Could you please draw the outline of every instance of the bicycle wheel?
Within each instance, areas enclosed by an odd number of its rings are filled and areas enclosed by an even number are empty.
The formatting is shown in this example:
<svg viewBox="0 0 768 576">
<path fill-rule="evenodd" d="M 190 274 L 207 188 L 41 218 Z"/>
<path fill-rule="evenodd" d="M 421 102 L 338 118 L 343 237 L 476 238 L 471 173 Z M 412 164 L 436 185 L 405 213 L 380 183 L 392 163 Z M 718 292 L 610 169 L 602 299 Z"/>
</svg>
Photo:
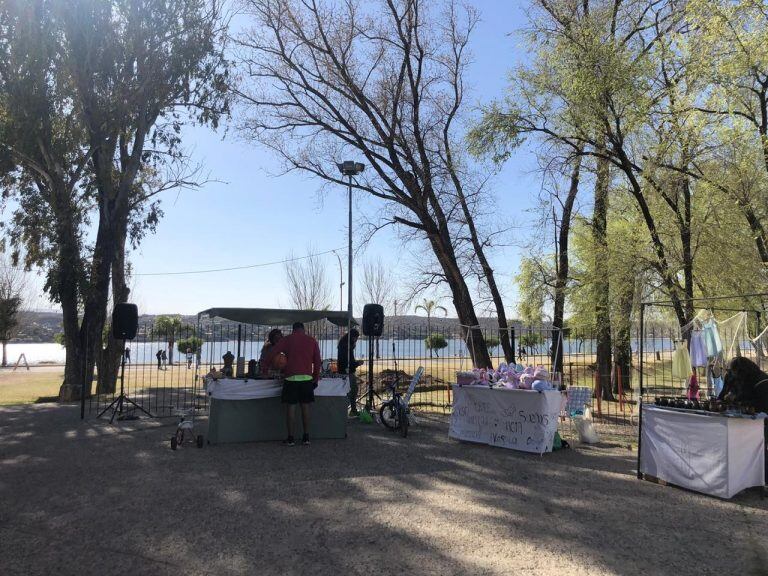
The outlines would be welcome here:
<svg viewBox="0 0 768 576">
<path fill-rule="evenodd" d="M 394 430 L 397 426 L 397 411 L 395 406 L 392 401 L 387 401 L 381 405 L 379 412 L 380 421 L 387 429 Z"/>
<path fill-rule="evenodd" d="M 403 404 L 398 406 L 398 420 L 400 433 L 403 438 L 407 437 L 409 424 L 409 419 L 406 408 Z"/>
</svg>

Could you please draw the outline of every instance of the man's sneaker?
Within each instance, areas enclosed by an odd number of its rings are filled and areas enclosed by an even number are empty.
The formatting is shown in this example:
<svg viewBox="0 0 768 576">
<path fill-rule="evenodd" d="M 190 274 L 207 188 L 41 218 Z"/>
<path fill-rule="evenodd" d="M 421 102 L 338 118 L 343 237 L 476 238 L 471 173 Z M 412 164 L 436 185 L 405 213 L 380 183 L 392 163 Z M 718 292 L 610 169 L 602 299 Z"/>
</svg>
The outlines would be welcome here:
<svg viewBox="0 0 768 576">
<path fill-rule="evenodd" d="M 295 444 L 295 442 L 293 436 L 288 436 L 286 440 L 284 442 L 285 445 L 290 446 L 294 446 Z"/>
<path fill-rule="evenodd" d="M 302 445 L 307 446 L 311 445 L 310 444 L 309 435 L 305 433 L 303 436 L 302 441 Z"/>
</svg>

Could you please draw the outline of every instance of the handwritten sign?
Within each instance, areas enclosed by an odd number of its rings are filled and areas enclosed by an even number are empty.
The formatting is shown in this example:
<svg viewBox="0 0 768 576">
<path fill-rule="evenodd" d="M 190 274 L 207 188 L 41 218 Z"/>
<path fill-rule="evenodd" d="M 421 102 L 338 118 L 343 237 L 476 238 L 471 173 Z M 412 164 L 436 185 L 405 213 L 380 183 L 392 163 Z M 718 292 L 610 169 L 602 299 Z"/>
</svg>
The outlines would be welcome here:
<svg viewBox="0 0 768 576">
<path fill-rule="evenodd" d="M 454 386 L 453 391 L 454 402 L 449 431 L 449 436 L 456 439 L 476 442 L 539 454 L 551 451 L 563 399 L 562 393 L 555 391 L 538 392 L 521 390 L 503 390 L 480 387 L 464 387 Z"/>
</svg>

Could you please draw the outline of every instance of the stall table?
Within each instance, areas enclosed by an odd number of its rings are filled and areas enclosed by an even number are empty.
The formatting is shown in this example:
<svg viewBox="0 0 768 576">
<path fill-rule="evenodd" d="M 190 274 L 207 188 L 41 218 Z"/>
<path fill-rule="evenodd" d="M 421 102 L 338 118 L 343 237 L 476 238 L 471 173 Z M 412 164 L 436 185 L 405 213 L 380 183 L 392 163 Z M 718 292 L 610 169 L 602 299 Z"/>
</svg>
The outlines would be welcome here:
<svg viewBox="0 0 768 576">
<path fill-rule="evenodd" d="M 210 398 L 209 425 L 207 437 L 210 444 L 281 440 L 287 437 L 284 406 L 281 402 L 282 381 L 259 379 L 219 379 L 207 381 L 206 391 Z M 309 435 L 312 439 L 345 438 L 346 434 L 349 384 L 346 378 L 323 378 L 315 390 L 315 402 L 311 404 Z M 296 410 L 297 435 L 301 436 L 303 432 L 299 406 Z"/>
<path fill-rule="evenodd" d="M 765 468 L 764 419 L 760 417 L 713 413 L 653 406 L 643 406 L 639 469 L 640 475 L 649 476 L 694 491 L 723 498 L 730 498 L 745 488 L 765 485 Z"/>
<path fill-rule="evenodd" d="M 485 386 L 467 386 L 453 385 L 453 409 L 450 422 L 449 436 L 455 439 L 475 442 L 522 451 L 541 454 L 551 452 L 561 409 L 565 400 L 564 394 L 557 390 L 539 392 L 527 390 L 492 388 Z"/>
</svg>

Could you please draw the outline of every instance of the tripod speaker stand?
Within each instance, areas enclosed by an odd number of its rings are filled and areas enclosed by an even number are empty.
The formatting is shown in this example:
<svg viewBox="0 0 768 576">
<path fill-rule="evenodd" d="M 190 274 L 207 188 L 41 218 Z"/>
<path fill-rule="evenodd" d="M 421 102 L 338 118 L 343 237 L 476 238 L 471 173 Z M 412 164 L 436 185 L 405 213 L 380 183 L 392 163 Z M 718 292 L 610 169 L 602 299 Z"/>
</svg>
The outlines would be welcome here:
<svg viewBox="0 0 768 576">
<path fill-rule="evenodd" d="M 125 344 L 126 340 L 131 340 L 135 338 L 137 332 L 138 322 L 138 312 L 136 304 L 120 303 L 115 306 L 112 317 L 113 338 L 117 340 L 122 340 L 122 346 L 120 374 L 120 394 L 96 417 L 99 418 L 108 411 L 112 409 L 112 414 L 110 418 L 110 423 L 112 423 L 117 413 L 120 413 L 122 418 L 123 407 L 126 402 L 145 413 L 147 416 L 152 417 L 150 413 L 128 397 L 125 393 L 124 382 L 124 375 L 126 355 L 125 350 Z"/>
<path fill-rule="evenodd" d="M 123 407 L 125 403 L 128 403 L 135 408 L 140 410 L 150 417 L 153 415 L 137 404 L 125 394 L 124 383 L 125 353 L 123 350 L 120 371 L 120 393 L 102 412 L 98 414 L 97 418 L 99 418 L 108 411 L 113 410 L 110 419 L 111 424 L 118 413 L 121 415 L 118 419 L 122 419 Z M 125 345 L 125 340 L 123 340 L 123 349 Z"/>
</svg>

